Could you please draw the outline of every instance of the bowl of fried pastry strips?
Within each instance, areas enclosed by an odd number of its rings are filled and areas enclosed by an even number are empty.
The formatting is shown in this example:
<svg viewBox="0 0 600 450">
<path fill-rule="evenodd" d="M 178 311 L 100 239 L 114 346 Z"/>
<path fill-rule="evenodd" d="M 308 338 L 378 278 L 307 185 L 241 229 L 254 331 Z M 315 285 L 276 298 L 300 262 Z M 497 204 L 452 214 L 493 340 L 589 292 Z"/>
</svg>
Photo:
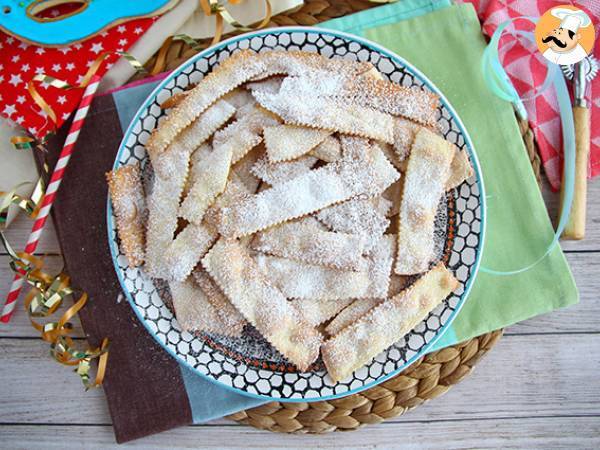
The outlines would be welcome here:
<svg viewBox="0 0 600 450">
<path fill-rule="evenodd" d="M 332 399 L 360 391 L 392 377 L 428 351 L 449 326 L 463 304 L 477 272 L 482 249 L 485 209 L 483 188 L 477 159 L 469 138 L 454 110 L 430 81 L 399 56 L 360 38 L 327 30 L 294 27 L 266 30 L 233 38 L 192 57 L 160 83 L 137 112 L 122 141 L 113 170 L 107 174 L 109 242 L 119 280 L 134 311 L 151 334 L 174 357 L 208 379 L 244 394 L 289 401 Z"/>
</svg>

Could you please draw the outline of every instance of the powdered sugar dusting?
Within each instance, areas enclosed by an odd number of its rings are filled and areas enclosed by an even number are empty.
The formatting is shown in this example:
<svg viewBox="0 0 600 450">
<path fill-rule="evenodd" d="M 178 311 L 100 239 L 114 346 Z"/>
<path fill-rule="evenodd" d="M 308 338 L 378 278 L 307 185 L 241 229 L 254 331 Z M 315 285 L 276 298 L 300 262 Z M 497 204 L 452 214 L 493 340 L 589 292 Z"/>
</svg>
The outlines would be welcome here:
<svg viewBox="0 0 600 450">
<path fill-rule="evenodd" d="M 271 185 L 275 185 L 288 181 L 309 171 L 317 162 L 317 158 L 305 155 L 291 161 L 284 161 L 276 163 L 270 162 L 268 157 L 264 156 L 256 161 L 250 170 L 254 175 L 263 181 Z"/>
</svg>

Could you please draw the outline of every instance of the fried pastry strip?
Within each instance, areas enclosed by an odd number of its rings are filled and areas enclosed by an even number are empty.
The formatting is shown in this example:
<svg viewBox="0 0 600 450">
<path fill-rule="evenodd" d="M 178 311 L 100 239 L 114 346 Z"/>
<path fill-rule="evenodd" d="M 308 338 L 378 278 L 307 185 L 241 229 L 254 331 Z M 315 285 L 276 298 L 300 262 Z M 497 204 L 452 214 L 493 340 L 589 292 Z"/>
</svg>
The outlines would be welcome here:
<svg viewBox="0 0 600 450">
<path fill-rule="evenodd" d="M 422 126 L 403 118 L 397 116 L 394 120 L 394 136 L 393 147 L 399 162 L 404 161 L 408 155 L 416 133 Z"/>
<path fill-rule="evenodd" d="M 257 254 L 255 258 L 256 264 L 268 279 L 281 290 L 286 297 L 298 299 L 304 298 L 330 300 L 342 300 L 362 297 L 367 291 L 371 284 L 368 271 L 344 271 L 279 257 Z"/>
<path fill-rule="evenodd" d="M 191 223 L 200 224 L 208 207 L 212 204 L 217 196 L 223 192 L 227 183 L 231 162 L 232 154 L 231 149 L 226 147 L 220 147 L 210 152 L 206 152 L 203 159 L 200 163 L 201 167 L 198 171 L 197 178 L 183 202 L 179 210 L 180 217 L 182 217 Z"/>
<path fill-rule="evenodd" d="M 357 297 L 364 298 L 385 298 L 388 292 L 396 248 L 397 237 L 394 235 L 383 235 L 376 243 L 371 251 L 366 255 L 367 261 L 370 284 L 362 295 Z"/>
<path fill-rule="evenodd" d="M 246 235 L 294 218 L 302 216 L 318 210 L 337 202 L 361 195 L 366 196 L 374 196 L 379 194 L 388 186 L 399 178 L 399 174 L 380 151 L 370 148 L 365 154 L 363 160 L 340 160 L 311 171 L 252 196 L 242 201 L 234 207 L 221 208 L 219 230 L 225 237 L 237 237 Z"/>
<path fill-rule="evenodd" d="M 238 111 L 248 106 L 248 105 L 255 104 L 254 98 L 250 92 L 243 88 L 237 88 L 232 91 L 226 95 L 222 98 L 229 103 Z"/>
<path fill-rule="evenodd" d="M 190 278 L 182 282 L 173 281 L 169 282 L 169 288 L 171 293 L 175 315 L 182 329 L 189 332 L 194 332 L 199 331 L 231 336 L 239 336 L 242 330 L 228 328 L 224 326 L 216 310 L 211 304 L 204 293 Z"/>
<path fill-rule="evenodd" d="M 111 199 L 116 219 L 117 231 L 126 257 L 131 268 L 143 264 L 144 258 L 146 208 L 139 165 L 129 165 L 121 167 L 106 174 Z"/>
<path fill-rule="evenodd" d="M 163 259 L 168 279 L 178 281 L 182 281 L 186 279 L 200 260 L 206 253 L 218 236 L 214 228 L 201 224 L 188 224 L 177 236 L 163 251 Z"/>
<path fill-rule="evenodd" d="M 278 94 L 271 94 L 261 91 L 252 92 L 254 96 L 260 105 L 281 117 L 286 124 L 302 126 L 359 136 L 393 143 L 393 116 L 354 103 L 344 103 L 323 97 L 316 97 L 307 102 L 303 95 L 296 93 L 289 89 L 283 89 L 289 77 L 284 80 L 282 88 Z"/>
<path fill-rule="evenodd" d="M 386 217 L 391 217 L 396 215 L 399 213 L 402 196 L 402 190 L 404 179 L 401 179 L 390 185 L 381 196 L 391 202 L 391 207 L 386 214 Z"/>
<path fill-rule="evenodd" d="M 323 336 L 313 327 L 301 320 L 298 313 L 287 300 L 283 294 L 266 279 L 248 253 L 238 242 L 221 238 L 203 259 L 201 263 L 236 308 L 275 348 L 301 370 L 305 371 L 317 359 Z"/>
<path fill-rule="evenodd" d="M 386 300 L 375 298 L 377 299 L 357 299 L 352 301 L 352 303 L 339 312 L 335 318 L 329 323 L 325 329 L 325 332 L 330 336 L 334 336 L 347 326 L 355 322 L 373 308 Z"/>
<path fill-rule="evenodd" d="M 310 154 L 325 162 L 332 162 L 337 160 L 341 158 L 342 154 L 341 145 L 338 139 L 333 136 L 329 136 L 313 149 L 311 150 Z"/>
<path fill-rule="evenodd" d="M 245 325 L 247 322 L 235 307 L 231 303 L 212 279 L 206 271 L 200 269 L 192 272 L 193 278 L 204 293 L 209 301 L 215 309 L 223 324 L 235 334 L 241 334 Z"/>
<path fill-rule="evenodd" d="M 178 92 L 169 97 L 160 104 L 161 109 L 170 109 L 179 105 L 184 98 L 188 95 L 189 91 L 181 91 L 183 92 Z"/>
<path fill-rule="evenodd" d="M 253 249 L 266 253 L 312 264 L 325 266 L 343 270 L 353 270 L 357 271 L 366 269 L 366 261 L 362 256 L 366 239 L 358 235 L 342 233 L 336 233 L 322 230 L 317 226 L 304 222 L 288 222 L 258 233 L 252 243 Z"/>
<path fill-rule="evenodd" d="M 210 143 L 206 142 L 198 147 L 190 156 L 190 167 L 188 175 L 186 179 L 182 196 L 184 199 L 190 191 L 192 186 L 199 180 L 202 174 L 203 170 L 202 166 L 205 158 L 212 153 L 212 147 Z"/>
<path fill-rule="evenodd" d="M 148 150 L 157 153 L 164 151 L 180 132 L 213 103 L 242 84 L 261 75 L 266 76 L 278 74 L 299 75 L 309 70 L 324 69 L 332 73 L 343 73 L 350 77 L 364 73 L 373 67 L 367 63 L 359 63 L 337 59 L 328 59 L 316 54 L 308 54 L 304 52 L 293 52 L 277 51 L 265 52 L 257 55 L 250 50 L 241 50 L 224 61 L 215 69 L 200 81 L 155 129 L 147 144 Z"/>
<path fill-rule="evenodd" d="M 453 146 L 442 138 L 422 127 L 417 134 L 409 157 L 399 215 L 398 240 L 398 255 L 395 267 L 395 272 L 400 275 L 408 275 L 424 272 L 428 267 L 433 257 L 434 249 L 434 225 L 435 213 L 449 176 L 451 162 L 455 152 Z"/>
<path fill-rule="evenodd" d="M 273 76 L 271 77 L 257 81 L 252 81 L 248 82 L 245 86 L 250 92 L 259 91 L 267 92 L 273 94 L 278 93 L 282 82 L 285 77 L 279 76 Z"/>
<path fill-rule="evenodd" d="M 271 114 L 259 108 L 253 106 L 251 110 L 223 129 L 216 132 L 213 138 L 213 146 L 215 149 L 229 149 L 232 153 L 232 164 L 236 163 L 245 156 L 248 152 L 261 143 L 263 139 L 262 134 L 264 127 L 277 124 L 278 122 Z"/>
<path fill-rule="evenodd" d="M 307 172 L 315 165 L 318 159 L 312 156 L 304 155 L 292 161 L 286 161 L 275 163 L 270 163 L 268 157 L 264 156 L 256 161 L 250 170 L 253 174 L 261 180 L 271 185 L 275 185 L 290 180 Z"/>
<path fill-rule="evenodd" d="M 322 346 L 322 356 L 329 375 L 335 381 L 340 381 L 371 360 L 382 351 L 401 339 L 417 325 L 458 286 L 458 282 L 451 273 L 443 264 L 439 264 L 429 272 L 416 281 L 414 285 L 391 299 L 386 300 L 352 324 L 344 328 Z"/>
<path fill-rule="evenodd" d="M 464 181 L 472 176 L 474 172 L 469 160 L 466 150 L 461 150 L 455 147 L 455 153 L 450 168 L 450 175 L 446 182 L 445 187 L 446 191 L 452 189 L 460 185 Z"/>
<path fill-rule="evenodd" d="M 190 124 L 211 105 L 221 97 L 234 89 L 252 77 L 266 70 L 264 58 L 258 58 L 251 50 L 242 50 L 221 63 L 219 67 L 214 70 L 201 80 L 185 97 L 177 107 L 172 110 L 153 132 L 147 143 L 147 147 L 151 153 L 159 153 L 165 150 L 168 146 L 182 130 Z"/>
<path fill-rule="evenodd" d="M 147 198 L 149 214 L 148 218 L 146 242 L 146 258 L 145 269 L 152 278 L 168 278 L 163 259 L 164 252 L 173 240 L 177 225 L 177 218 L 180 200 L 188 170 L 188 163 L 191 151 L 186 150 L 182 151 L 174 146 L 170 146 L 166 151 L 157 156 L 164 166 L 170 166 L 171 177 L 161 178 L 155 174 L 151 195 Z"/>
<path fill-rule="evenodd" d="M 179 135 L 178 139 L 161 152 L 152 151 L 148 146 L 148 150 L 155 176 L 151 193 L 148 197 L 148 208 L 149 212 L 146 241 L 146 269 L 150 276 L 157 278 L 166 278 L 167 274 L 162 259 L 163 252 L 170 245 L 177 227 L 177 219 L 180 199 L 183 191 L 187 177 L 190 157 L 193 151 L 204 143 L 216 129 L 229 119 L 236 110 L 224 100 L 219 100 L 207 109 L 187 128 Z"/>
<path fill-rule="evenodd" d="M 290 161 L 307 153 L 329 136 L 331 132 L 317 129 L 284 124 L 264 128 L 264 139 L 268 157 L 270 162 Z"/>
<path fill-rule="evenodd" d="M 298 311 L 304 321 L 313 326 L 317 326 L 325 322 L 335 316 L 340 311 L 351 303 L 352 299 L 344 300 L 336 300 L 306 299 L 298 299 L 293 300 L 292 304 Z"/>
<path fill-rule="evenodd" d="M 211 226 L 216 228 L 218 224 L 219 209 L 228 206 L 234 205 L 250 196 L 250 192 L 244 183 L 235 173 L 231 173 L 231 178 L 227 184 L 222 194 L 217 197 L 214 203 L 207 211 L 204 218 L 204 222 Z"/>
<path fill-rule="evenodd" d="M 262 181 L 252 172 L 252 169 L 259 159 L 265 157 L 264 141 L 251 150 L 242 158 L 238 162 L 232 166 L 232 171 L 246 187 L 249 193 L 256 193 Z"/>
<path fill-rule="evenodd" d="M 357 199 L 353 199 L 323 209 L 316 214 L 317 219 L 336 232 L 343 233 L 350 233 L 362 236 L 366 239 L 366 250 L 371 249 L 384 233 L 390 223 L 383 213 L 377 209 L 372 200 Z"/>
<path fill-rule="evenodd" d="M 382 79 L 377 79 L 373 77 L 363 76 L 351 79 L 342 92 L 342 96 L 358 103 L 395 116 L 400 116 L 410 119 L 427 126 L 434 126 L 436 122 L 436 110 L 439 104 L 439 98 L 436 94 L 419 88 L 407 87 Z"/>
</svg>

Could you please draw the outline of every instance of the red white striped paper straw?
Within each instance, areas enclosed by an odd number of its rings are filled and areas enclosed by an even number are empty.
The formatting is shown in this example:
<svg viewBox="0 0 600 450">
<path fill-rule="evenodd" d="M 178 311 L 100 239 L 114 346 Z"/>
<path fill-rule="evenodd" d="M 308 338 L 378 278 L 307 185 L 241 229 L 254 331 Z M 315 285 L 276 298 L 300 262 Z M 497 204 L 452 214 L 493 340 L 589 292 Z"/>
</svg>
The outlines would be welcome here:
<svg viewBox="0 0 600 450">
<path fill-rule="evenodd" d="M 32 255 L 36 249 L 48 217 L 56 195 L 72 153 L 80 131 L 83 125 L 91 103 L 100 81 L 100 76 L 94 75 L 85 90 L 83 96 L 76 112 L 68 134 L 46 190 L 40 209 L 27 242 L 24 252 Z M 24 281 L 23 271 L 14 278 L 3 309 L 0 321 L 6 323 L 9 321 L 14 309 Z"/>
</svg>

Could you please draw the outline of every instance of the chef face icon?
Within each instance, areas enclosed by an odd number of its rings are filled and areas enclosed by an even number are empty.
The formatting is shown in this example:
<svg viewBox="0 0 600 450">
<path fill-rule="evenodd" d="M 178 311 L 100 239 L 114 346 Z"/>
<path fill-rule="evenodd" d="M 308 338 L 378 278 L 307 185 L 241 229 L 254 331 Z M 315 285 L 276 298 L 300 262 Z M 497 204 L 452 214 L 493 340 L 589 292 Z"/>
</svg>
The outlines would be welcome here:
<svg viewBox="0 0 600 450">
<path fill-rule="evenodd" d="M 586 57 L 591 50 L 594 38 L 594 32 L 591 20 L 586 13 L 573 7 L 567 5 L 550 9 L 542 16 L 536 27 L 536 38 L 538 46 L 544 57 L 553 63 L 567 65 L 577 63 Z"/>
<path fill-rule="evenodd" d="M 581 35 L 576 33 L 572 30 L 559 27 L 555 29 L 542 40 L 547 46 L 555 52 L 562 53 L 568 52 L 575 48 L 581 38 Z"/>
</svg>

